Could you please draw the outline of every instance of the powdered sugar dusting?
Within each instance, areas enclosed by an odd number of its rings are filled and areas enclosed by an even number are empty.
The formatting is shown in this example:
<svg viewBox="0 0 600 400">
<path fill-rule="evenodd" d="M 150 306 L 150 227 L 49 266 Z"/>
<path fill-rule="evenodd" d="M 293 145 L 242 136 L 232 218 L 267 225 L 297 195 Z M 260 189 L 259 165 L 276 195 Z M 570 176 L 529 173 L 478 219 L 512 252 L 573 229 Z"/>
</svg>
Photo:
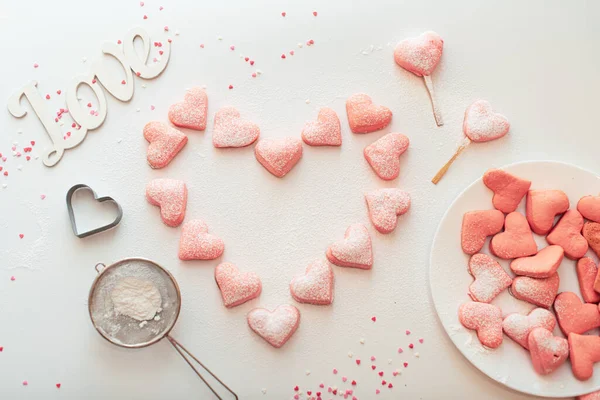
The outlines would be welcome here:
<svg viewBox="0 0 600 400">
<path fill-rule="evenodd" d="M 371 239 L 368 230 L 363 224 L 358 223 L 352 225 L 346 230 L 344 239 L 331 245 L 327 251 L 327 258 L 336 265 L 352 267 L 370 269 L 373 264 L 373 256 Z"/>
<path fill-rule="evenodd" d="M 400 167 L 399 157 L 408 149 L 409 143 L 408 137 L 399 133 L 389 133 L 370 145 L 364 149 L 364 156 L 378 176 L 385 180 L 390 180 L 394 179 L 399 175 Z"/>
<path fill-rule="evenodd" d="M 511 285 L 512 281 L 510 277 L 504 270 L 500 264 L 491 257 L 485 254 L 474 254 L 469 261 L 469 273 L 474 276 L 475 280 L 469 287 L 470 296 L 476 301 L 487 303 L 491 302 L 495 297 Z"/>
<path fill-rule="evenodd" d="M 170 121 L 176 126 L 203 131 L 206 127 L 208 103 L 208 98 L 205 90 L 199 87 L 195 87 L 188 90 L 185 95 L 183 102 L 173 104 L 169 109 L 168 116 Z"/>
<path fill-rule="evenodd" d="M 462 304 L 459 309 L 459 321 L 468 329 L 476 330 L 480 342 L 485 346 L 492 348 L 497 348 L 502 342 L 502 313 L 499 307 L 487 303 L 471 302 Z"/>
<path fill-rule="evenodd" d="M 234 264 L 228 263 L 220 263 L 215 269 L 215 279 L 221 293 L 225 307 L 234 307 L 259 296 L 262 289 L 261 281 L 257 274 L 253 272 L 241 272 Z"/>
<path fill-rule="evenodd" d="M 463 124 L 463 131 L 468 138 L 475 142 L 485 142 L 500 138 L 508 133 L 510 125 L 507 119 L 502 115 L 494 112 L 489 102 L 482 100 L 477 100 L 466 109 Z"/>
<path fill-rule="evenodd" d="M 250 311 L 247 316 L 248 323 L 251 329 L 273 346 L 278 348 L 285 344 L 297 329 L 300 321 L 300 312 L 296 307 L 289 305 L 281 305 L 272 311 L 262 308 L 256 308 Z"/>
<path fill-rule="evenodd" d="M 312 146 L 340 146 L 342 142 L 341 129 L 340 122 L 336 112 L 330 108 L 322 108 L 319 112 L 317 121 L 308 121 L 306 122 L 302 131 L 302 138 L 305 143 Z"/>
<path fill-rule="evenodd" d="M 160 207 L 161 216 L 165 224 L 173 227 L 178 226 L 184 220 L 187 201 L 187 188 L 184 182 L 179 180 L 158 178 L 153 180 L 146 185 L 146 197 L 149 203 Z"/>
<path fill-rule="evenodd" d="M 503 329 L 506 335 L 525 348 L 528 348 L 527 338 L 531 330 L 535 328 L 544 328 L 550 331 L 554 330 L 556 324 L 556 320 L 552 312 L 542 308 L 536 308 L 530 312 L 527 316 L 516 313 L 510 314 L 503 320 Z"/>
<path fill-rule="evenodd" d="M 249 121 L 241 120 L 239 111 L 233 107 L 224 107 L 215 114 L 215 119 L 213 137 L 213 145 L 216 147 L 242 147 L 247 146 L 253 143 L 258 139 L 260 132 L 259 126 Z"/>
<path fill-rule="evenodd" d="M 557 294 L 560 280 L 558 274 L 556 273 L 549 278 L 539 279 L 521 276 L 515 278 L 511 287 L 511 293 L 518 299 L 526 301 L 541 307 L 548 308 L 552 305 Z"/>
<path fill-rule="evenodd" d="M 331 304 L 333 297 L 333 291 L 334 277 L 332 267 L 325 261 L 319 260 L 311 263 L 307 268 L 305 274 L 295 277 L 290 284 L 290 290 L 293 297 L 297 302 L 324 305 Z"/>
<path fill-rule="evenodd" d="M 382 129 L 390 123 L 392 116 L 392 112 L 389 108 L 382 106 L 373 104 L 372 98 L 364 93 L 359 93 L 351 96 L 346 103 L 346 108 L 349 124 L 352 132 L 357 133 L 368 133 Z"/>
<path fill-rule="evenodd" d="M 436 67 L 442 55 L 443 47 L 443 40 L 437 33 L 430 31 L 422 33 L 419 37 L 403 39 L 396 47 L 394 53 L 395 62 L 402 67 L 418 76 L 427 76 L 431 74 Z"/>
<path fill-rule="evenodd" d="M 409 210 L 411 202 L 409 193 L 396 188 L 386 188 L 372 191 L 366 194 L 365 197 L 369 211 L 369 215 L 373 224 L 378 231 L 382 233 L 390 233 L 395 229 L 397 222 L 397 217 L 405 213 Z"/>
</svg>

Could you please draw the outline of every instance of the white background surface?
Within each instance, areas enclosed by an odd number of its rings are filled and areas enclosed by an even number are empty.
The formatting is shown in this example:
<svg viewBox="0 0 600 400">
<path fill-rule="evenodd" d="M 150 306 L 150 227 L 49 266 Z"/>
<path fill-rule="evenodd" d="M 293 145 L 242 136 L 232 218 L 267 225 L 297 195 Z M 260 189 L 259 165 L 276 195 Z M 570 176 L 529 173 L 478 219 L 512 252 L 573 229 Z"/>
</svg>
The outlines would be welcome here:
<svg viewBox="0 0 600 400">
<path fill-rule="evenodd" d="M 1 1 L 0 39 L 3 62 L 0 90 L 4 102 L 20 85 L 37 78 L 41 92 L 53 94 L 48 103 L 54 110 L 65 106 L 55 92 L 88 68 L 105 40 L 117 40 L 138 23 L 149 31 L 153 40 L 167 40 L 161 28 L 168 24 L 173 41 L 171 62 L 162 76 L 143 87 L 138 79 L 133 99 L 124 105 L 109 96 L 107 121 L 52 169 L 10 156 L 10 142 L 36 140 L 36 153 L 47 144 L 43 129 L 33 114 L 19 120 L 0 112 L 0 152 L 8 154 L 6 189 L 0 189 L 0 347 L 0 392 L 6 399 L 119 399 L 208 398 L 207 390 L 166 342 L 135 351 L 118 348 L 104 341 L 94 330 L 87 314 L 87 295 L 97 262 L 111 262 L 129 256 L 146 256 L 166 266 L 178 279 L 183 295 L 182 314 L 172 334 L 209 365 L 245 399 L 291 398 L 294 385 L 315 391 L 319 382 L 344 388 L 342 375 L 359 382 L 355 392 L 360 399 L 372 399 L 381 379 L 368 368 L 370 355 L 396 387 L 383 389 L 378 398 L 529 398 L 499 386 L 472 367 L 453 346 L 436 317 L 428 293 L 428 259 L 432 238 L 440 218 L 455 196 L 488 168 L 527 159 L 562 159 L 598 173 L 597 102 L 600 29 L 596 21 L 600 8 L 598 2 L 520 1 L 321 2 L 209 2 L 148 0 L 142 9 L 137 1 Z M 396 185 L 412 193 L 414 207 L 391 236 L 373 233 L 375 264 L 371 272 L 337 268 L 335 300 L 332 307 L 299 306 L 303 318 L 297 332 L 282 349 L 274 349 L 248 330 L 244 315 L 253 307 L 293 303 L 288 290 L 289 281 L 355 222 L 368 223 L 363 191 Z M 229 311 L 223 307 L 213 277 L 214 262 L 179 262 L 176 255 L 180 230 L 163 226 L 158 211 L 144 200 L 144 185 L 155 176 L 185 179 L 189 187 L 188 218 L 202 217 L 227 246 L 222 260 L 260 273 L 264 291 L 259 299 Z M 260 124 L 262 137 L 299 135 L 304 121 L 315 118 L 320 107 L 331 106 L 341 117 L 344 143 L 340 149 L 304 148 L 304 157 L 285 179 L 276 179 L 255 161 L 251 148 L 218 152 L 211 144 L 212 116 L 225 104 L 238 107 L 242 115 Z M 189 143 L 172 164 L 155 172 L 146 165 L 142 126 L 152 119 L 167 121 L 167 107 L 184 96 L 184 89 L 196 85 L 207 85 L 210 121 L 206 133 L 189 132 Z M 100 195 L 111 195 L 120 201 L 126 215 L 117 230 L 82 240 L 71 233 L 63 197 L 68 187 L 79 182 L 89 183 Z M 445 40 L 444 56 L 433 78 L 446 124 L 436 128 L 423 81 L 393 64 L 392 51 L 395 42 L 429 29 L 437 31 Z M 461 140 L 462 115 L 468 103 L 483 97 L 512 121 L 511 134 L 497 142 L 469 147 L 437 187 L 428 182 Z M 362 156 L 362 148 L 391 130 L 405 133 L 412 139 L 398 179 L 387 183 L 376 177 Z M 395 112 L 390 128 L 367 135 L 353 135 L 348 130 L 343 101 L 352 94 L 363 91 Z M 252 56 L 263 75 L 252 80 L 252 69 L 238 55 Z M 406 347 L 420 337 L 426 339 L 416 359 Z M 410 362 L 401 377 L 388 377 L 404 361 Z M 350 350 L 363 361 L 360 368 L 346 355 Z M 298 49 L 296 43 L 314 39 L 314 47 Z M 291 50 L 297 54 L 281 61 L 281 53 Z M 374 45 L 372 54 L 360 54 Z"/>
</svg>

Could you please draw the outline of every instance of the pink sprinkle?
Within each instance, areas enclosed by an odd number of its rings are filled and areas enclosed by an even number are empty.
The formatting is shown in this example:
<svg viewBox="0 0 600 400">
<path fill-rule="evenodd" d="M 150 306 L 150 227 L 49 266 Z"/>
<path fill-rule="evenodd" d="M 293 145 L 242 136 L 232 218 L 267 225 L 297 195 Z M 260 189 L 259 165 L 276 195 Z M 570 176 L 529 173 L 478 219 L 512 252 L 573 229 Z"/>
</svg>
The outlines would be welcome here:
<svg viewBox="0 0 600 400">
<path fill-rule="evenodd" d="M 38 68 L 40 66 L 36 63 L 34 63 L 33 66 L 34 68 Z"/>
<path fill-rule="evenodd" d="M 378 389 L 377 388 L 375 392 L 377 395 L 380 394 L 380 390 Z"/>
<path fill-rule="evenodd" d="M 205 47 L 204 44 L 200 44 L 200 48 L 204 48 Z"/>
<path fill-rule="evenodd" d="M 144 6 L 144 2 L 142 0 L 140 3 L 140 7 L 143 7 Z"/>
<path fill-rule="evenodd" d="M 4 171 L 4 176 L 8 176 L 8 171 Z"/>
<path fill-rule="evenodd" d="M 16 146 L 12 146 L 11 148 L 14 152 L 16 150 Z"/>
<path fill-rule="evenodd" d="M 92 80 L 92 84 L 95 84 L 97 82 L 95 78 L 93 79 Z"/>
<path fill-rule="evenodd" d="M 411 342 L 409 345 L 410 350 L 411 349 L 415 348 L 414 347 L 414 346 Z"/>
<path fill-rule="evenodd" d="M 143 18 L 145 20 L 148 18 L 147 15 L 144 15 Z"/>
<path fill-rule="evenodd" d="M 41 195 L 40 196 L 41 200 L 43 200 L 47 197 L 45 196 L 47 195 L 43 194 Z"/>
<path fill-rule="evenodd" d="M 298 391 L 299 389 L 300 388 L 296 385 L 294 388 L 294 391 Z"/>
<path fill-rule="evenodd" d="M 256 78 L 257 74 L 256 73 L 252 73 L 251 76 L 254 78 Z"/>
<path fill-rule="evenodd" d="M 12 275 L 10 279 L 12 280 L 10 281 L 14 281 L 17 279 L 13 276 Z"/>
<path fill-rule="evenodd" d="M 46 94 L 45 98 L 48 99 L 50 99 L 51 98 L 49 94 Z"/>
<path fill-rule="evenodd" d="M 123 43 L 122 42 L 120 39 L 117 41 L 117 45 L 118 43 L 119 45 Z"/>
<path fill-rule="evenodd" d="M 333 374 L 337 374 L 338 372 L 338 370 L 334 368 L 333 370 Z"/>
<path fill-rule="evenodd" d="M 319 386 L 320 388 L 324 388 L 324 384 L 322 383 L 320 383 Z"/>
<path fill-rule="evenodd" d="M 61 383 L 56 383 L 56 388 L 60 389 L 61 387 Z"/>
<path fill-rule="evenodd" d="M 164 26 L 164 31 L 168 32 L 169 31 L 169 27 L 168 26 Z"/>
<path fill-rule="evenodd" d="M 354 380 L 352 380 L 351 384 L 354 386 L 358 383 Z"/>
<path fill-rule="evenodd" d="M 355 395 L 354 397 L 353 395 L 352 400 L 358 400 L 358 399 Z"/>
<path fill-rule="evenodd" d="M 283 53 L 281 56 L 282 59 L 285 59 L 286 57 L 285 53 L 284 55 Z"/>
<path fill-rule="evenodd" d="M 424 340 L 423 338 L 420 338 L 419 341 L 421 344 L 425 341 Z"/>
<path fill-rule="evenodd" d="M 3 348 L 1 345 L 0 347 L 0 352 L 4 351 L 3 350 Z"/>
<path fill-rule="evenodd" d="M 19 236 L 22 240 L 24 238 L 24 234 L 19 234 Z"/>
<path fill-rule="evenodd" d="M 282 12 L 281 14 L 283 18 L 284 17 L 286 16 L 286 12 Z"/>
<path fill-rule="evenodd" d="M 399 373 L 396 371 L 395 371 L 392 373 L 395 378 Z"/>
<path fill-rule="evenodd" d="M 294 51 L 292 50 L 288 53 L 293 56 L 294 55 Z"/>
<path fill-rule="evenodd" d="M 398 349 L 398 353 L 403 353 L 403 350 L 400 346 Z"/>
<path fill-rule="evenodd" d="M 170 37 L 168 40 L 167 38 L 168 43 L 172 43 L 172 39 Z"/>
<path fill-rule="evenodd" d="M 361 360 L 360 359 L 356 359 L 356 364 L 359 365 L 361 364 Z"/>
<path fill-rule="evenodd" d="M 406 335 L 410 335 L 411 333 L 411 331 L 410 330 L 406 330 Z"/>
<path fill-rule="evenodd" d="M 316 18 L 317 14 L 318 16 L 317 11 L 313 11 L 313 14 Z"/>
<path fill-rule="evenodd" d="M 230 84 L 229 87 L 230 90 L 233 89 L 233 85 Z"/>
<path fill-rule="evenodd" d="M 235 50 L 235 46 L 233 45 L 231 45 L 230 48 L 230 50 L 234 51 Z"/>
<path fill-rule="evenodd" d="M 244 59 L 247 63 L 249 61 L 249 57 L 245 57 Z"/>
<path fill-rule="evenodd" d="M 30 156 L 26 156 L 26 160 L 28 161 L 32 158 Z"/>
<path fill-rule="evenodd" d="M 161 11 L 165 8 L 162 6 L 161 6 L 159 7 L 159 11 Z"/>
<path fill-rule="evenodd" d="M 249 61 L 250 65 L 254 65 L 255 61 L 254 63 L 254 60 L 251 60 Z"/>
<path fill-rule="evenodd" d="M 25 379 L 22 383 L 23 386 L 27 386 L 28 384 L 28 383 Z"/>
<path fill-rule="evenodd" d="M 378 375 L 381 377 L 385 374 L 384 373 L 383 371 L 379 371 Z"/>
<path fill-rule="evenodd" d="M 381 384 L 384 385 L 386 385 L 387 382 L 384 380 L 382 380 Z"/>
<path fill-rule="evenodd" d="M 405 362 L 403 364 L 405 368 L 409 365 L 407 364 L 409 363 Z"/>
<path fill-rule="evenodd" d="M 136 74 L 138 77 L 141 76 L 141 72 L 136 72 Z"/>
<path fill-rule="evenodd" d="M 123 80 L 122 79 L 121 84 L 125 85 L 127 83 L 125 82 L 127 81 Z"/>
<path fill-rule="evenodd" d="M 374 316 L 370 319 L 374 322 L 376 322 L 376 317 Z"/>
<path fill-rule="evenodd" d="M 330 387 L 328 387 L 328 392 L 331 393 L 333 389 Z"/>
<path fill-rule="evenodd" d="M 376 369 L 376 365 L 372 365 L 371 367 L 373 371 L 374 370 Z"/>
<path fill-rule="evenodd" d="M 347 381 L 347 377 L 343 376 L 345 377 L 342 377 L 342 381 L 345 382 Z"/>
<path fill-rule="evenodd" d="M 393 388 L 393 387 L 392 383 L 389 383 L 388 386 L 388 388 Z"/>
<path fill-rule="evenodd" d="M 296 394 L 295 396 L 294 394 L 294 399 L 296 400 L 300 400 L 298 399 L 300 398 L 298 394 Z"/>
<path fill-rule="evenodd" d="M 60 89 L 56 91 L 56 92 L 59 96 L 62 92 Z"/>
<path fill-rule="evenodd" d="M 372 356 L 370 357 L 371 361 L 375 361 L 376 359 L 376 357 L 374 356 Z"/>
<path fill-rule="evenodd" d="M 155 106 L 153 105 L 151 105 L 150 108 L 151 110 L 155 110 Z"/>
</svg>

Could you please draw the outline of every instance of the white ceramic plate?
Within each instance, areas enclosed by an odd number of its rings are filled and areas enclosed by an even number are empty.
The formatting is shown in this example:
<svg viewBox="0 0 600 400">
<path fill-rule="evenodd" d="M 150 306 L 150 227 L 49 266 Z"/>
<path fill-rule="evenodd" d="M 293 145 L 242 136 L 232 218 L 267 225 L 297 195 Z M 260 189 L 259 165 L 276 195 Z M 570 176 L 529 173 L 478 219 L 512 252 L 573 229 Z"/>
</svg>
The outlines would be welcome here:
<svg viewBox="0 0 600 400">
<path fill-rule="evenodd" d="M 430 259 L 430 283 L 434 304 L 440 320 L 454 344 L 471 363 L 489 377 L 517 391 L 544 397 L 570 397 L 600 390 L 600 362 L 595 365 L 593 377 L 582 383 L 573 376 L 569 360 L 549 376 L 538 375 L 533 369 L 528 352 L 505 335 L 501 346 L 494 350 L 484 348 L 479 342 L 474 331 L 466 330 L 458 321 L 458 309 L 461 304 L 470 300 L 467 294 L 469 286 L 473 279 L 467 270 L 469 256 L 462 252 L 460 240 L 462 219 L 464 212 L 475 210 L 492 209 L 492 193 L 479 179 L 464 190 L 451 205 L 442 219 L 435 236 Z M 572 165 L 548 161 L 533 161 L 509 165 L 501 168 L 518 176 L 532 181 L 532 189 L 560 189 L 566 193 L 573 209 L 582 196 L 600 193 L 600 178 L 595 174 Z M 560 278 L 559 292 L 572 291 L 580 295 L 574 262 L 565 258 L 558 271 Z M 515 312 L 526 313 L 536 307 L 513 297 L 505 290 L 492 303 L 500 307 L 505 315 Z M 535 235 L 540 249 L 546 246 L 545 237 Z M 497 259 L 507 272 L 513 276 L 506 261 Z M 525 204 L 524 199 L 517 210 L 525 214 Z M 489 254 L 489 238 L 482 251 Z M 554 334 L 563 336 L 557 325 Z M 588 255 L 597 261 L 590 249 Z"/>
</svg>

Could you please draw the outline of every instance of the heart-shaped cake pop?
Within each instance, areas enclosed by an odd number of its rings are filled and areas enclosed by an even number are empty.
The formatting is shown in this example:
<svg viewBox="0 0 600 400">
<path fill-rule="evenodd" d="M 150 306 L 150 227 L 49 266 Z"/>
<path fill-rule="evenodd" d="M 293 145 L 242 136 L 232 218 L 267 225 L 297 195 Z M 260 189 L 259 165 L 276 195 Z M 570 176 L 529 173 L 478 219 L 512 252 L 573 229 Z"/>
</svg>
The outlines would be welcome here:
<svg viewBox="0 0 600 400">
<path fill-rule="evenodd" d="M 400 157 L 407 149 L 409 145 L 409 140 L 407 136 L 399 133 L 389 133 L 368 146 L 364 150 L 364 156 L 378 176 L 385 180 L 390 180 L 394 179 L 399 175 L 400 169 Z"/>
<path fill-rule="evenodd" d="M 483 177 L 483 182 L 488 188 L 494 192 L 492 202 L 495 208 L 505 213 L 509 213 L 515 211 L 523 198 L 527 193 L 531 185 L 531 181 L 520 178 L 500 169 L 491 169 L 486 171 Z"/>
<path fill-rule="evenodd" d="M 473 300 L 478 302 L 489 303 L 499 294 L 511 285 L 512 280 L 499 263 L 489 256 L 485 254 L 474 254 L 470 259 L 468 266 L 468 270 L 475 280 L 469 287 L 469 295 Z"/>
<path fill-rule="evenodd" d="M 300 313 L 298 309 L 291 305 L 280 305 L 273 312 L 263 308 L 256 308 L 250 311 L 247 316 L 247 322 L 251 329 L 266 341 L 274 347 L 278 348 L 284 345 L 295 332 L 300 322 Z"/>
<path fill-rule="evenodd" d="M 510 129 L 510 125 L 506 117 L 498 113 L 494 112 L 489 102 L 484 100 L 477 100 L 466 109 L 463 124 L 463 132 L 472 142 L 485 142 L 497 139 L 506 135 Z"/>
<path fill-rule="evenodd" d="M 144 138 L 150 143 L 147 150 L 147 159 L 150 166 L 155 169 L 165 167 L 179 152 L 186 144 L 188 139 L 187 136 L 178 130 L 158 121 L 153 121 L 146 124 L 143 130 Z"/>
<path fill-rule="evenodd" d="M 174 104 L 169 108 L 168 115 L 170 122 L 177 126 L 201 131 L 206 129 L 208 103 L 208 99 L 205 90 L 198 87 L 187 90 L 183 102 L 181 102 Z"/>
<path fill-rule="evenodd" d="M 513 282 L 510 291 L 512 295 L 516 298 L 544 308 L 549 308 L 553 303 L 557 295 L 560 282 L 559 274 L 556 273 L 548 278 L 539 279 L 523 276 L 519 276 L 513 279 Z"/>
<path fill-rule="evenodd" d="M 600 312 L 596 304 L 591 304 L 583 303 L 575 293 L 571 292 L 561 292 L 556 298 L 554 302 L 554 308 L 559 325 L 564 334 L 567 335 L 572 332 L 582 334 L 594 328 L 600 327 Z"/>
<path fill-rule="evenodd" d="M 330 262 L 338 266 L 359 268 L 364 269 L 371 269 L 373 262 L 373 256 L 371 239 L 368 230 L 363 224 L 357 223 L 347 228 L 343 240 L 333 243 L 327 250 L 326 255 Z"/>
<path fill-rule="evenodd" d="M 478 338 L 482 345 L 491 348 L 496 348 L 500 346 L 503 338 L 502 329 L 502 312 L 500 308 L 492 304 L 473 302 L 461 304 L 459 311 L 459 319 L 462 325 L 468 329 L 476 330 Z"/>
<path fill-rule="evenodd" d="M 247 120 L 242 120 L 239 111 L 233 107 L 224 107 L 215 114 L 213 138 L 213 143 L 214 147 L 221 148 L 234 147 L 232 148 L 244 147 L 253 143 L 258 139 L 260 132 L 259 126 Z"/>
<path fill-rule="evenodd" d="M 583 217 L 594 222 L 600 223 L 600 196 L 583 196 L 579 201 L 577 205 L 577 210 L 581 213 Z"/>
<path fill-rule="evenodd" d="M 594 288 L 598 273 L 598 269 L 594 261 L 588 257 L 584 257 L 577 261 L 576 270 L 581 294 L 586 303 L 600 303 L 600 294 Z"/>
<path fill-rule="evenodd" d="M 528 342 L 529 333 L 536 328 L 544 328 L 551 332 L 554 330 L 556 324 L 556 320 L 552 312 L 542 308 L 534 308 L 527 316 L 517 313 L 510 314 L 504 318 L 503 325 L 504 333 L 526 349 L 529 349 Z"/>
<path fill-rule="evenodd" d="M 403 68 L 413 73 L 418 76 L 429 76 L 437 66 L 442 55 L 443 47 L 443 39 L 436 33 L 432 31 L 427 31 L 416 37 L 404 39 L 397 45 L 394 51 L 394 58 L 396 63 Z"/>
<path fill-rule="evenodd" d="M 179 258 L 184 261 L 189 260 L 210 260 L 215 259 L 221 256 L 224 250 L 224 244 L 222 240 L 216 236 L 208 233 L 208 227 L 204 221 L 198 219 L 187 222 L 183 225 L 179 245 Z"/>
<path fill-rule="evenodd" d="M 333 299 L 334 275 L 330 264 L 322 260 L 311 262 L 303 275 L 296 276 L 290 283 L 290 291 L 293 298 L 300 303 L 306 303 L 318 305 L 327 305 L 332 303 Z"/>
<path fill-rule="evenodd" d="M 493 254 L 502 259 L 509 259 L 529 256 L 537 253 L 537 245 L 535 241 L 526 219 L 523 215 L 518 212 L 512 212 L 506 216 L 504 225 L 505 231 L 497 234 L 493 237 L 490 243 L 490 248 Z"/>
<path fill-rule="evenodd" d="M 572 369 L 573 373 L 577 379 L 584 381 L 592 377 L 594 364 L 595 363 L 600 361 L 600 337 L 589 335 L 581 335 L 574 333 L 568 334 L 569 349 Z"/>
<path fill-rule="evenodd" d="M 381 233 L 387 234 L 393 231 L 397 224 L 398 216 L 402 215 L 408 211 L 411 203 L 410 199 L 410 195 L 406 192 L 396 188 L 385 188 L 371 191 L 365 195 L 370 218 L 375 228 Z"/>
<path fill-rule="evenodd" d="M 305 124 L 301 134 L 303 141 L 307 144 L 313 146 L 340 146 L 342 143 L 341 128 L 339 119 L 336 112 L 333 109 L 325 107 L 320 109 L 317 119 L 317 121 L 307 121 Z"/>
<path fill-rule="evenodd" d="M 347 114 L 351 131 L 355 133 L 369 133 L 385 128 L 390 122 L 392 117 L 392 113 L 390 109 L 386 107 L 373 104 L 372 99 L 366 94 L 361 93 L 352 95 L 347 101 L 346 106 Z"/>
<path fill-rule="evenodd" d="M 600 257 L 600 223 L 592 222 L 587 221 L 584 225 L 582 232 L 583 236 L 587 241 L 591 249 Z"/>
<path fill-rule="evenodd" d="M 556 216 L 567 211 L 569 207 L 569 199 L 563 191 L 559 190 L 530 190 L 527 195 L 526 208 L 526 216 L 531 228 L 536 234 L 543 235 L 547 234 L 552 229 L 554 222 Z"/>
<path fill-rule="evenodd" d="M 571 259 L 578 259 L 584 256 L 588 249 L 588 241 L 580 234 L 584 224 L 583 218 L 577 210 L 571 209 L 566 212 L 559 221 L 551 232 L 546 238 L 547 242 L 552 245 L 558 245 L 562 247 L 566 256 Z"/>
<path fill-rule="evenodd" d="M 295 166 L 302 156 L 302 142 L 298 139 L 291 137 L 271 139 L 260 139 L 255 148 L 255 155 L 258 161 L 273 175 L 280 178 L 284 176 Z"/>
<path fill-rule="evenodd" d="M 161 217 L 164 223 L 169 226 L 174 227 L 180 225 L 184 218 L 187 202 L 187 188 L 184 182 L 179 180 L 159 178 L 153 180 L 146 185 L 146 197 L 148 202 L 153 205 L 160 207 Z"/>
<path fill-rule="evenodd" d="M 234 264 L 228 263 L 221 263 L 215 269 L 215 279 L 223 300 L 224 305 L 229 308 L 242 304 L 252 299 L 256 298 L 260 295 L 262 288 L 260 279 L 256 273 L 252 272 L 241 272 Z"/>
<path fill-rule="evenodd" d="M 502 230 L 504 223 L 504 214 L 497 210 L 481 210 L 479 211 L 471 211 L 464 214 L 462 223 L 461 236 L 461 244 L 463 251 L 467 254 L 474 254 L 480 251 L 483 247 L 488 236 L 494 235 Z"/>
<path fill-rule="evenodd" d="M 548 278 L 556 272 L 562 262 L 564 255 L 564 251 L 562 247 L 557 245 L 551 245 L 539 251 L 536 255 L 528 257 L 524 257 L 513 260 L 510 265 L 511 270 L 516 274 L 537 278 Z"/>
<path fill-rule="evenodd" d="M 545 375 L 550 374 L 563 364 L 567 360 L 569 353 L 569 347 L 567 339 L 553 336 L 552 332 L 544 328 L 535 328 L 529 333 L 528 342 L 532 362 L 535 370 L 538 374 Z"/>
</svg>

